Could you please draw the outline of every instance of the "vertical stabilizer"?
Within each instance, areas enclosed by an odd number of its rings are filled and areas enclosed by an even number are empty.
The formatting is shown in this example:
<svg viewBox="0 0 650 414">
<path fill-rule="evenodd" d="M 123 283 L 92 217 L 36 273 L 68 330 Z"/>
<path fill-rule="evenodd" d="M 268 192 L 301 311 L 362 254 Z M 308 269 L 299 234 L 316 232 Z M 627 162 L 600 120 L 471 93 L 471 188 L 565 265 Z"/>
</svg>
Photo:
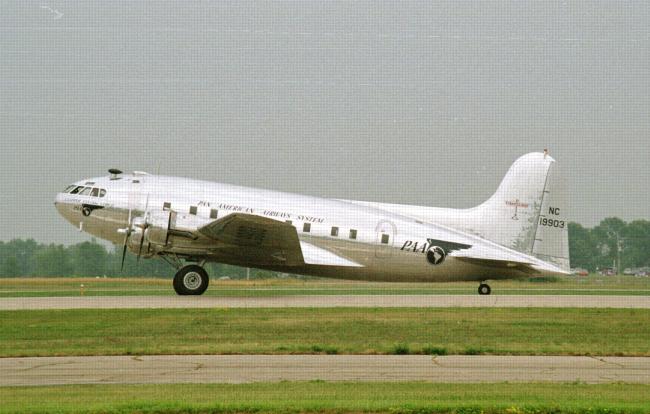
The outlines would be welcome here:
<svg viewBox="0 0 650 414">
<path fill-rule="evenodd" d="M 468 211 L 468 221 L 472 226 L 472 231 L 489 240 L 555 264 L 566 270 L 569 268 L 567 208 L 565 202 L 563 184 L 558 173 L 555 160 L 545 153 L 530 153 L 519 158 L 511 167 L 494 195 L 484 203 Z"/>
</svg>

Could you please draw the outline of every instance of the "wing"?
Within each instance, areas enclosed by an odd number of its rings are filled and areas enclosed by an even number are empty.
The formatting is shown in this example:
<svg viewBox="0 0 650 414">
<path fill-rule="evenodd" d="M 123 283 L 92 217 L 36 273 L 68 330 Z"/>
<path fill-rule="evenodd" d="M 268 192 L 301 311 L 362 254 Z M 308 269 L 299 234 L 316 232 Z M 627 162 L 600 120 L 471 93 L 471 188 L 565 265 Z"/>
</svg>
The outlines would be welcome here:
<svg viewBox="0 0 650 414">
<path fill-rule="evenodd" d="M 221 250 L 232 256 L 244 259 L 252 264 L 263 265 L 275 265 L 298 266 L 309 264 L 337 266 L 352 266 L 357 267 L 361 265 L 326 250 L 305 242 L 300 241 L 295 227 L 290 224 L 280 221 L 249 214 L 233 213 L 223 218 L 216 220 L 197 229 L 200 234 L 221 244 Z"/>
<path fill-rule="evenodd" d="M 199 228 L 198 232 L 207 238 L 220 242 L 228 253 L 237 256 L 244 256 L 256 264 L 279 265 L 302 265 L 304 261 L 296 229 L 290 224 L 267 218 L 248 214 L 234 213 L 222 218 L 211 222 Z"/>
</svg>

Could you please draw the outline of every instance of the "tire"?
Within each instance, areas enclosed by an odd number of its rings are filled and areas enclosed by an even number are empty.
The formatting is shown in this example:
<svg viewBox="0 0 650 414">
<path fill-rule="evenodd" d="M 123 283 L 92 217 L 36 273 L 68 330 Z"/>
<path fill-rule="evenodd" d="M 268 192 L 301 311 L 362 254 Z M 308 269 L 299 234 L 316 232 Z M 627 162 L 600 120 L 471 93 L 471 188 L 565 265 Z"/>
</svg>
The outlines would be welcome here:
<svg viewBox="0 0 650 414">
<path fill-rule="evenodd" d="M 489 285 L 483 283 L 479 285 L 478 291 L 479 295 L 488 295 L 491 293 L 491 289 Z"/>
<path fill-rule="evenodd" d="M 209 278 L 207 272 L 201 266 L 195 265 L 189 265 L 180 269 L 175 275 L 173 281 L 173 285 L 174 289 L 178 295 L 200 295 L 204 293 L 208 287 L 209 283 Z"/>
</svg>

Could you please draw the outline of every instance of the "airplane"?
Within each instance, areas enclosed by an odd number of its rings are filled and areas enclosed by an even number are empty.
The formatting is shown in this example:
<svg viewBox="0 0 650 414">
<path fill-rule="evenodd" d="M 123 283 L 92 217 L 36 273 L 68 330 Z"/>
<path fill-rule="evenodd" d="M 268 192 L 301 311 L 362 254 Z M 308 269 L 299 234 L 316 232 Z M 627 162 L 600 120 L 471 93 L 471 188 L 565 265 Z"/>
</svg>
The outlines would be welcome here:
<svg viewBox="0 0 650 414">
<path fill-rule="evenodd" d="M 568 221 L 562 181 L 556 162 L 546 151 L 525 154 L 514 162 L 495 193 L 484 203 L 470 209 L 455 209 L 340 199 L 331 199 L 175 177 L 150 174 L 138 171 L 129 174 L 110 168 L 108 176 L 84 179 L 69 186 L 54 199 L 57 211 L 78 229 L 122 246 L 122 267 L 127 249 L 142 258 L 159 257 L 177 269 L 172 285 L 178 295 L 202 295 L 208 287 L 209 277 L 204 267 L 208 261 L 282 272 L 340 279 L 395 282 L 479 281 L 478 294 L 487 295 L 492 291 L 486 281 L 493 280 L 569 274 Z"/>
</svg>

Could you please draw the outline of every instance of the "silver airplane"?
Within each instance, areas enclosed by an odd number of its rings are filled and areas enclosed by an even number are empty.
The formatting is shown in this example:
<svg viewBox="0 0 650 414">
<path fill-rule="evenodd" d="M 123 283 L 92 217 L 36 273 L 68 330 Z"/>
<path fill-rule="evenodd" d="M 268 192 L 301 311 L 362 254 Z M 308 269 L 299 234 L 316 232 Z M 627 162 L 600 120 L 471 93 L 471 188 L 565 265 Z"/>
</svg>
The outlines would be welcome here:
<svg viewBox="0 0 650 414">
<path fill-rule="evenodd" d="M 204 266 L 207 261 L 299 274 L 342 279 L 399 282 L 477 281 L 479 295 L 492 292 L 486 281 L 491 280 L 565 274 L 569 274 L 568 232 L 567 211 L 555 160 L 545 152 L 525 154 L 513 164 L 494 195 L 479 206 L 468 209 L 453 209 L 324 198 L 137 172 L 126 174 L 112 168 L 107 176 L 85 179 L 71 185 L 56 196 L 55 205 L 61 215 L 80 230 L 122 246 L 122 265 L 127 249 L 141 258 L 160 257 L 176 268 L 172 286 L 179 295 L 200 295 L 208 288 L 209 278 Z"/>
</svg>

